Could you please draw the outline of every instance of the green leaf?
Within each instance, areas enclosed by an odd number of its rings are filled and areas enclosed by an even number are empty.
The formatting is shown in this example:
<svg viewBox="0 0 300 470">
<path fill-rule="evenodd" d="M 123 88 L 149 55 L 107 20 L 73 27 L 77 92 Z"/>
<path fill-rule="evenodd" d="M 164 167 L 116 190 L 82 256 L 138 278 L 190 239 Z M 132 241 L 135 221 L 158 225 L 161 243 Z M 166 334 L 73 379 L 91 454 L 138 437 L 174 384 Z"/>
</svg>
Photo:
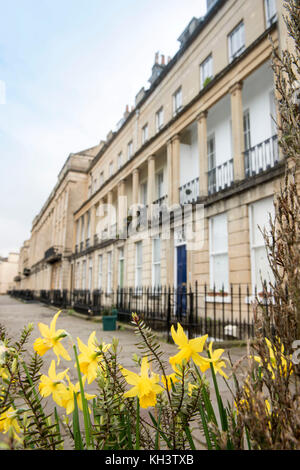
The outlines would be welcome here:
<svg viewBox="0 0 300 470">
<path fill-rule="evenodd" d="M 150 411 L 149 414 L 149 415 L 154 425 L 159 432 L 159 433 L 168 446 L 169 449 L 172 449 L 172 446 L 169 440 L 163 432 L 158 425 L 157 421 L 155 419 L 151 413 Z"/>
<path fill-rule="evenodd" d="M 79 419 L 78 413 L 78 409 L 77 400 L 75 392 L 74 391 L 73 397 L 74 395 L 74 402 L 73 421 L 73 432 L 74 438 L 75 450 L 84 450 L 84 447 L 81 435 Z"/>
</svg>

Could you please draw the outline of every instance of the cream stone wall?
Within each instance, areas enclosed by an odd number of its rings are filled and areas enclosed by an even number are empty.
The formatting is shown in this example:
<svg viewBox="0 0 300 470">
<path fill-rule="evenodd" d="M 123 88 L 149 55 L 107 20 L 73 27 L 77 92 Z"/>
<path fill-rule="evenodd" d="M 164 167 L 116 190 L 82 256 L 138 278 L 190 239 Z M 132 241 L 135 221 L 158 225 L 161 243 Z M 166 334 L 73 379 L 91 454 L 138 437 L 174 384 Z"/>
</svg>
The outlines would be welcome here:
<svg viewBox="0 0 300 470">
<path fill-rule="evenodd" d="M 0 295 L 5 294 L 11 290 L 15 287 L 16 283 L 14 279 L 18 273 L 19 257 L 19 253 L 9 253 L 8 258 L 0 258 Z"/>
<path fill-rule="evenodd" d="M 145 95 L 145 99 L 124 116 L 124 122 L 120 129 L 93 148 L 70 156 L 61 171 L 57 184 L 44 207 L 34 221 L 28 252 L 32 274 L 25 282 L 32 289 L 53 289 L 88 288 L 89 259 L 93 259 L 92 288 L 98 288 L 98 256 L 103 255 L 102 290 L 107 288 L 108 253 L 112 252 L 112 287 L 116 291 L 119 274 L 119 248 L 124 246 L 124 287 L 134 287 L 136 274 L 136 242 L 143 239 L 143 271 L 142 284 L 146 287 L 152 285 L 152 241 L 142 229 L 135 237 L 105 241 L 101 240 L 101 232 L 116 221 L 106 218 L 101 212 L 105 204 L 111 204 L 117 212 L 117 234 L 121 236 L 124 219 L 130 214 L 121 205 L 119 197 L 127 197 L 127 208 L 141 202 L 141 184 L 147 182 L 147 198 L 148 210 L 157 197 L 157 173 L 162 170 L 164 176 L 163 191 L 169 206 L 179 203 L 180 185 L 188 179 L 187 174 L 199 179 L 199 203 L 204 204 L 204 222 L 203 247 L 187 252 L 187 283 L 210 284 L 209 218 L 227 212 L 229 284 L 251 284 L 251 263 L 249 229 L 249 204 L 274 194 L 278 189 L 283 172 L 275 172 L 271 177 L 259 178 L 251 185 L 245 177 L 243 112 L 245 103 L 245 85 L 258 71 L 262 73 L 269 66 L 272 49 L 269 34 L 277 48 L 285 37 L 281 20 L 267 31 L 264 0 L 227 0 L 188 47 L 183 47 L 165 67 L 162 77 Z M 213 110 L 217 110 L 221 102 L 226 102 L 226 132 L 232 152 L 228 157 L 233 159 L 234 175 L 234 190 L 225 190 L 223 194 L 208 195 L 208 163 L 207 138 Z M 176 279 L 176 245 L 172 226 L 170 239 L 161 241 L 161 284 L 173 286 Z M 242 20 L 245 26 L 245 53 L 229 65 L 228 35 Z M 200 90 L 200 65 L 211 53 L 213 58 L 213 81 L 204 89 Z M 199 159 L 187 168 L 188 160 L 184 156 L 187 132 L 193 130 L 193 159 Z M 44 258 L 46 250 L 57 245 L 61 250 L 62 260 L 50 266 Z M 180 86 L 182 90 L 182 110 L 175 116 L 173 110 L 173 94 Z M 163 127 L 158 133 L 156 127 L 156 113 L 162 106 L 164 117 Z M 273 76 L 268 72 L 265 85 L 268 92 L 273 86 Z M 148 123 L 148 142 L 142 143 L 142 128 Z M 128 145 L 132 140 L 133 154 L 129 161 L 127 155 Z M 119 153 L 124 156 L 122 167 L 117 169 Z M 86 278 L 82 280 L 82 264 L 86 262 Z M 110 163 L 113 163 L 113 175 L 109 174 Z M 90 215 L 90 230 L 87 229 L 87 220 Z M 263 138 L 270 138 L 269 128 Z M 104 176 L 103 184 L 99 180 L 101 172 Z M 261 123 L 265 121 L 263 111 Z M 277 11 L 280 17 L 281 5 Z"/>
</svg>

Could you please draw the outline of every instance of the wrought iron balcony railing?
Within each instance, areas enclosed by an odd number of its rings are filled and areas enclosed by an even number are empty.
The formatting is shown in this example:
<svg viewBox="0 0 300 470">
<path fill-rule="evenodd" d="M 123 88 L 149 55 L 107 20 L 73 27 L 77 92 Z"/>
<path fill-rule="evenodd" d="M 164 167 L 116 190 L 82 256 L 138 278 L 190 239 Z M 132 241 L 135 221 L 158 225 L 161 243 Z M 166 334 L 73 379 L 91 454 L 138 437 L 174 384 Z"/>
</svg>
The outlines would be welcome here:
<svg viewBox="0 0 300 470">
<path fill-rule="evenodd" d="M 279 162 L 278 141 L 277 135 L 274 136 L 266 140 L 251 148 L 244 152 L 245 177 L 247 178 L 253 176 L 269 169 L 275 166 Z"/>
<path fill-rule="evenodd" d="M 62 259 L 62 248 L 58 246 L 53 246 L 46 251 L 44 257 L 45 257 L 45 261 L 50 264 L 54 263 Z"/>
</svg>

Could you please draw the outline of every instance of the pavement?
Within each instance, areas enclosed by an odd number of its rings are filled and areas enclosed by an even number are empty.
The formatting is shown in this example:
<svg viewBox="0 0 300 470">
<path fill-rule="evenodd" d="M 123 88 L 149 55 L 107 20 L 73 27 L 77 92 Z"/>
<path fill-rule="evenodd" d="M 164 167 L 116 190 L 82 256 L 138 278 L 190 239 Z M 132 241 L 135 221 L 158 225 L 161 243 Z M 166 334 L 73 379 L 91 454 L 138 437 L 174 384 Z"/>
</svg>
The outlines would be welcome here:
<svg viewBox="0 0 300 470">
<path fill-rule="evenodd" d="M 87 320 L 87 316 L 73 315 L 66 311 L 62 311 L 57 321 L 56 328 L 66 330 L 77 344 L 77 336 L 86 344 L 92 331 L 96 331 L 96 336 L 99 341 L 112 342 L 113 338 L 117 338 L 119 342 L 119 361 L 125 368 L 136 371 L 134 362 L 132 358 L 134 353 L 139 354 L 136 344 L 139 341 L 130 325 L 124 325 L 118 324 L 119 328 L 112 332 L 102 330 L 102 322 Z M 12 340 L 18 340 L 24 326 L 32 322 L 34 326 L 33 331 L 27 344 L 27 348 L 29 352 L 33 352 L 33 344 L 36 338 L 41 336 L 38 326 L 39 321 L 49 325 L 54 315 L 58 309 L 37 302 L 27 303 L 5 295 L 0 297 L 0 325 L 5 327 L 7 334 Z M 246 354 L 246 346 L 238 347 L 226 347 L 224 355 L 226 358 L 228 351 L 233 364 L 241 360 Z M 67 361 L 61 359 L 60 365 L 55 367 L 57 372 L 63 371 L 70 366 L 69 377 L 74 384 L 78 381 L 77 374 L 73 366 L 74 362 Z M 161 347 L 163 354 L 162 358 L 168 362 L 169 357 L 176 354 L 178 350 L 177 346 L 173 344 L 169 344 L 162 340 Z M 232 397 L 225 382 L 222 377 L 218 376 L 218 382 L 221 394 L 225 403 L 232 402 Z M 51 350 L 43 356 L 44 361 L 42 372 L 47 374 L 52 359 L 57 359 Z M 65 338 L 62 343 L 73 359 L 72 342 Z M 96 384 L 86 385 L 86 392 L 94 394 L 96 391 Z M 211 381 L 210 370 L 206 374 L 208 380 Z M 225 368 L 227 375 L 230 375 L 230 367 Z"/>
</svg>

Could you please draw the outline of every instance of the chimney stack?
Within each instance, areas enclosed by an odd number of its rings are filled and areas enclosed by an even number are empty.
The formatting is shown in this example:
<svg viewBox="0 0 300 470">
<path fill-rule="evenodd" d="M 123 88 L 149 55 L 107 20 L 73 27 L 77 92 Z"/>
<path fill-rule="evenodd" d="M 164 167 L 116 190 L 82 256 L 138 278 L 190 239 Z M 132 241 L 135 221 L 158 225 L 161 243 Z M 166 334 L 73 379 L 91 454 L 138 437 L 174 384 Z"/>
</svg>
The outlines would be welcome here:
<svg viewBox="0 0 300 470">
<path fill-rule="evenodd" d="M 159 62 L 159 52 L 156 52 L 155 55 L 155 64 L 158 64 Z"/>
<path fill-rule="evenodd" d="M 163 55 L 161 55 L 161 65 L 164 66 L 165 64 L 165 56 Z"/>
</svg>

